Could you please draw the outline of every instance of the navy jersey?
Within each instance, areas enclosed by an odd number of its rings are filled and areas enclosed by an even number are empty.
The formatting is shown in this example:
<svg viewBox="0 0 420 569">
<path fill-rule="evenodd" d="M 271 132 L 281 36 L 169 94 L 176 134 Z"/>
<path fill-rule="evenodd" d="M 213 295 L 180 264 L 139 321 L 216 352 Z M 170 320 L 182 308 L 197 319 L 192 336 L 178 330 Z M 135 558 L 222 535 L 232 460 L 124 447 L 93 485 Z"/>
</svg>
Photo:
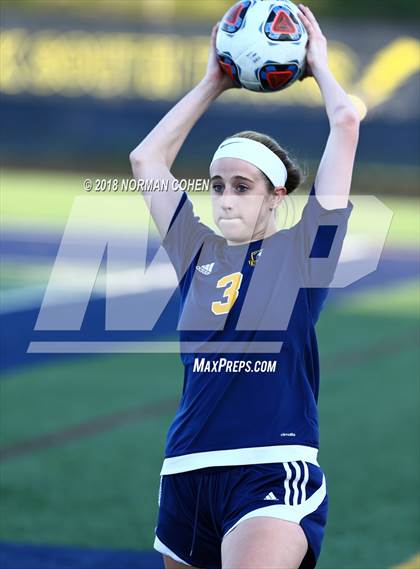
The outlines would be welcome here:
<svg viewBox="0 0 420 569">
<path fill-rule="evenodd" d="M 319 388 L 319 362 L 315 327 L 339 258 L 352 206 L 350 201 L 345 209 L 325 210 L 318 201 L 313 187 L 300 221 L 289 229 L 280 230 L 265 239 L 241 245 L 230 245 L 194 215 L 192 203 L 184 192 L 162 243 L 177 273 L 181 295 L 179 324 L 181 357 L 184 367 L 184 383 L 178 409 L 167 435 L 162 475 L 215 466 L 284 462 L 299 460 L 317 464 L 318 434 L 317 403 Z"/>
</svg>

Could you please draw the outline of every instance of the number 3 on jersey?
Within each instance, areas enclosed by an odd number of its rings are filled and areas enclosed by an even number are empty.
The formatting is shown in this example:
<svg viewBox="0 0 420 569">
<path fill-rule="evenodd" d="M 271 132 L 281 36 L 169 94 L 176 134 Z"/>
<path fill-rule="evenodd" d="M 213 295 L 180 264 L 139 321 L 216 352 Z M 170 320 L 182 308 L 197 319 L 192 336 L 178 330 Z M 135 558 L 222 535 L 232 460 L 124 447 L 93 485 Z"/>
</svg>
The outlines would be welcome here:
<svg viewBox="0 0 420 569">
<path fill-rule="evenodd" d="M 238 296 L 243 276 L 241 272 L 237 272 L 224 276 L 217 281 L 217 288 L 222 288 L 227 287 L 223 294 L 223 298 L 226 298 L 226 301 L 214 301 L 211 305 L 212 312 L 216 315 L 228 314 Z"/>
</svg>

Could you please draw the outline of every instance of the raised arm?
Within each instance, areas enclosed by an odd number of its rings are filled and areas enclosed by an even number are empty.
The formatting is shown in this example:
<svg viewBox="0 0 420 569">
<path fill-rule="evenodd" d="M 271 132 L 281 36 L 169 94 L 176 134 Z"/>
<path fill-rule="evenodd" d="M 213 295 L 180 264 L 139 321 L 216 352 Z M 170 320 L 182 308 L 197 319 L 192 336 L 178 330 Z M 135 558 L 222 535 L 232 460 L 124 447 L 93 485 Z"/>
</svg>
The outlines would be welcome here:
<svg viewBox="0 0 420 569">
<path fill-rule="evenodd" d="M 218 27 L 216 23 L 212 31 L 207 69 L 204 78 L 172 108 L 146 137 L 129 155 L 134 177 L 140 179 L 169 180 L 169 192 L 144 192 L 143 194 L 162 239 L 166 234 L 171 220 L 183 193 L 172 189 L 175 180 L 170 170 L 181 147 L 194 125 L 216 98 L 225 90 L 234 87 L 232 80 L 224 73 L 217 60 L 215 42 Z"/>
<path fill-rule="evenodd" d="M 330 132 L 324 152 L 315 178 L 315 191 L 318 201 L 326 209 L 346 208 L 350 191 L 353 167 L 358 142 L 360 121 L 358 113 L 350 98 L 336 80 L 328 66 L 327 42 L 315 18 L 310 9 L 302 4 L 299 4 L 301 18 L 308 32 L 309 40 L 307 59 L 308 68 L 307 75 L 312 75 L 318 84 L 323 97 L 330 126 Z"/>
</svg>

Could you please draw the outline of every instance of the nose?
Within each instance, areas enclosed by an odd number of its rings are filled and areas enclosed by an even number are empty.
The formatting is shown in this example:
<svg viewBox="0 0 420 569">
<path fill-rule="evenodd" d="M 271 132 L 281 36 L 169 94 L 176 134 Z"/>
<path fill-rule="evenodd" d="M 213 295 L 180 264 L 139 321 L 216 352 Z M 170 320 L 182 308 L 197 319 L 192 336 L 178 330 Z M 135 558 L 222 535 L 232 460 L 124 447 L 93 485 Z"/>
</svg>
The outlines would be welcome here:
<svg viewBox="0 0 420 569">
<path fill-rule="evenodd" d="M 232 209 L 233 208 L 235 196 L 226 188 L 221 197 L 220 205 L 223 210 L 227 211 Z"/>
</svg>

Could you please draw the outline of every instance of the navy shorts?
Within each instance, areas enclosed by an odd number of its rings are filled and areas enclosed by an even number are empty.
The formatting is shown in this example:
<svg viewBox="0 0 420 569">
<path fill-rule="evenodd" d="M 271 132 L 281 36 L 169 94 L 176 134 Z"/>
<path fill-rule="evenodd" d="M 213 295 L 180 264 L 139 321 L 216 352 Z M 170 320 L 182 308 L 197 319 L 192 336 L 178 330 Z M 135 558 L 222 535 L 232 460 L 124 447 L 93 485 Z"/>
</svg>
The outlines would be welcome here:
<svg viewBox="0 0 420 569">
<path fill-rule="evenodd" d="M 182 563 L 206 569 L 221 569 L 221 545 L 223 537 L 243 520 L 258 516 L 268 516 L 299 523 L 306 535 L 309 547 L 300 569 L 309 569 L 315 567 L 320 551 L 326 523 L 328 503 L 325 478 L 320 467 L 307 462 L 292 462 L 210 467 L 174 474 L 161 476 L 158 501 L 159 509 L 154 546 L 156 550 Z"/>
</svg>

